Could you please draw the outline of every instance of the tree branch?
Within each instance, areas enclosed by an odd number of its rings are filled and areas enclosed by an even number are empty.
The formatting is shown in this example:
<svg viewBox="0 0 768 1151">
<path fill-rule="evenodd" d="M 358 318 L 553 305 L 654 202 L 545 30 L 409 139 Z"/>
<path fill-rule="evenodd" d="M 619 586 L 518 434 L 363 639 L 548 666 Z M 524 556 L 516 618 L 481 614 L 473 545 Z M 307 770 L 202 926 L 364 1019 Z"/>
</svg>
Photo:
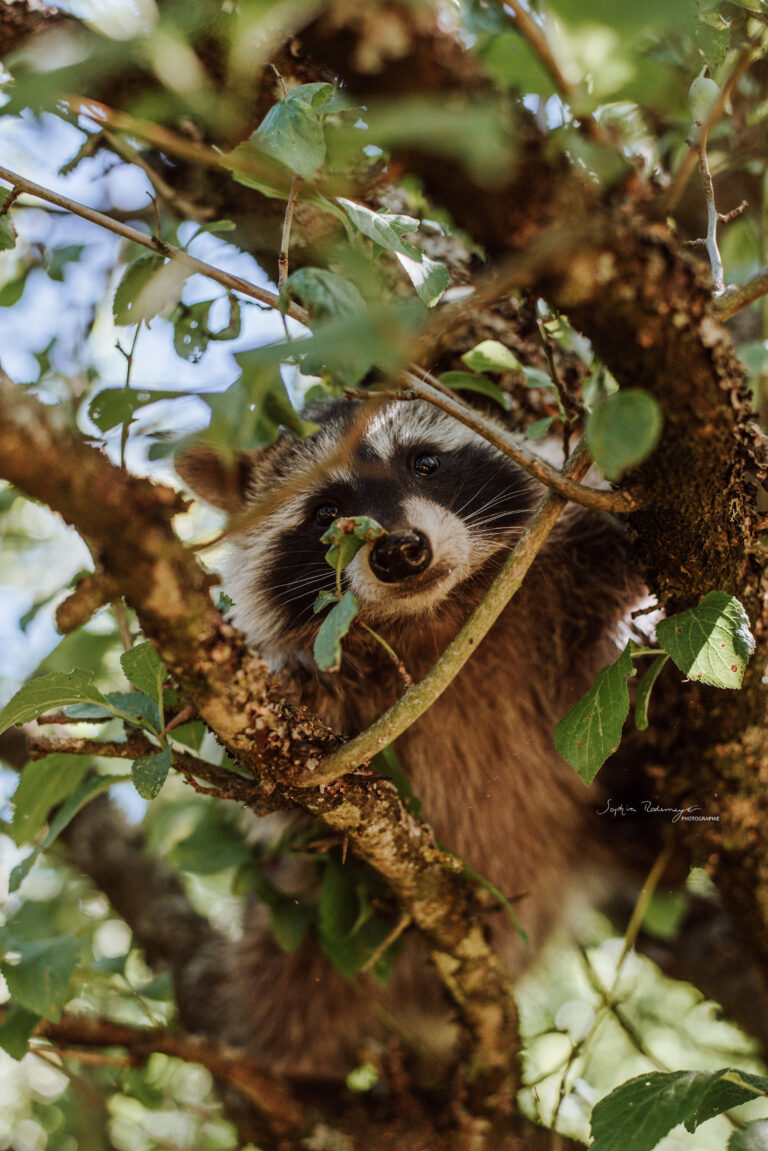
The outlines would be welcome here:
<svg viewBox="0 0 768 1151">
<path fill-rule="evenodd" d="M 475 431 L 510 458 L 529 474 L 566 499 L 593 510 L 619 514 L 632 512 L 642 506 L 642 500 L 635 492 L 626 490 L 614 491 L 594 489 L 577 482 L 564 472 L 559 471 L 544 460 L 523 450 L 513 436 L 445 390 L 440 388 L 439 383 L 430 373 L 419 371 L 414 364 L 411 371 L 404 373 L 402 377 L 413 397 L 424 400 L 455 417 L 461 423 Z"/>
<path fill-rule="evenodd" d="M 64 209 L 124 238 L 142 246 L 163 257 L 177 262 L 188 268 L 191 274 L 196 273 L 204 275 L 231 291 L 235 291 L 278 310 L 281 306 L 278 295 L 194 257 L 184 250 L 175 247 L 156 236 L 151 236 L 68 197 L 40 185 L 0 165 L 0 178 L 11 184 L 14 190 L 27 193 Z M 294 304 L 288 304 L 286 314 L 303 323 L 307 323 L 307 316 L 304 310 Z"/>
<path fill-rule="evenodd" d="M 389 883 L 402 905 L 427 938 L 436 967 L 455 1000 L 471 1037 L 477 1074 L 472 1084 L 479 1108 L 494 1114 L 506 1113 L 513 1104 L 516 1079 L 516 1018 L 507 974 L 487 943 L 483 926 L 474 915 L 471 887 L 455 873 L 456 861 L 438 849 L 429 830 L 404 807 L 391 784 L 374 776 L 352 775 L 319 789 L 292 787 L 279 781 L 338 746 L 337 738 L 306 712 L 293 710 L 280 700 L 268 679 L 265 665 L 247 649 L 241 636 L 216 613 L 208 594 L 209 579 L 173 532 L 170 520 L 183 506 L 176 492 L 127 475 L 70 433 L 62 412 L 43 405 L 0 379 L 0 474 L 59 512 L 96 546 L 104 570 L 116 580 L 182 691 L 232 755 L 245 768 L 255 773 L 251 806 L 258 812 L 261 800 L 304 808 L 347 836 L 354 851 Z M 122 531 L 113 530 L 118 515 Z"/>
<path fill-rule="evenodd" d="M 305 1126 L 306 1120 L 301 1106 L 288 1089 L 284 1081 L 269 1074 L 267 1070 L 245 1052 L 200 1036 L 159 1029 L 142 1029 L 90 1016 L 65 1016 L 57 1023 L 43 1020 L 35 1030 L 35 1037 L 48 1040 L 55 1047 L 122 1047 L 127 1049 L 136 1063 L 142 1063 L 154 1052 L 195 1063 L 207 1068 L 222 1085 L 233 1087 L 247 1100 L 252 1103 L 267 1122 L 272 1133 L 278 1136 L 295 1135 Z"/>
</svg>

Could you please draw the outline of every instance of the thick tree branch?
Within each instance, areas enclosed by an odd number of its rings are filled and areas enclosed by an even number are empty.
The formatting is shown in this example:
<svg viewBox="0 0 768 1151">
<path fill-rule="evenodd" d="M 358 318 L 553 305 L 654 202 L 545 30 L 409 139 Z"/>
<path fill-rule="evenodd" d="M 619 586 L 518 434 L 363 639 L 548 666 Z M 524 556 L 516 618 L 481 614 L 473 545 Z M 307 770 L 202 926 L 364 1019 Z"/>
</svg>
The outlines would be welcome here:
<svg viewBox="0 0 768 1151">
<path fill-rule="evenodd" d="M 346 836 L 354 850 L 388 882 L 404 907 L 426 936 L 437 968 L 455 999 L 472 1038 L 477 1075 L 472 1082 L 479 1106 L 492 1113 L 507 1112 L 515 1096 L 515 1013 L 506 972 L 487 944 L 482 924 L 473 916 L 471 890 L 455 873 L 455 861 L 437 848 L 428 829 L 407 811 L 389 782 L 356 774 L 314 791 L 279 783 L 313 758 L 319 760 L 339 742 L 306 712 L 292 710 L 278 698 L 262 663 L 245 647 L 242 637 L 217 614 L 208 595 L 208 578 L 172 531 L 170 520 L 184 506 L 175 492 L 128 475 L 71 434 L 61 413 L 22 393 L 6 381 L 0 381 L 0 473 L 30 495 L 45 501 L 78 528 L 96 549 L 105 572 L 116 580 L 182 691 L 242 767 L 255 772 L 253 808 L 259 811 L 259 797 L 306 809 Z M 113 530 L 119 514 L 122 531 Z"/>
</svg>

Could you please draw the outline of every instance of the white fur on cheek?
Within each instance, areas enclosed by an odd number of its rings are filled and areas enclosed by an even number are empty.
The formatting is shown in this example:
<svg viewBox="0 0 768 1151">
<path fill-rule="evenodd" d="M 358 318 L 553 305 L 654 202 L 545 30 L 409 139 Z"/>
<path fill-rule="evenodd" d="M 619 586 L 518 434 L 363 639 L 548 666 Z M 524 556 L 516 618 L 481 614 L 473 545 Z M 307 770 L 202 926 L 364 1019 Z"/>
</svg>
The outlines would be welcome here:
<svg viewBox="0 0 768 1151">
<path fill-rule="evenodd" d="M 406 614 L 411 615 L 435 607 L 462 581 L 472 574 L 473 569 L 470 533 L 462 520 L 451 511 L 421 496 L 411 496 L 403 504 L 404 519 L 400 527 L 419 530 L 427 536 L 433 553 L 432 561 L 425 573 L 394 584 L 381 583 L 371 571 L 368 561 L 370 546 L 360 551 L 347 569 L 349 583 L 359 602 L 374 617 L 383 618 Z"/>
</svg>

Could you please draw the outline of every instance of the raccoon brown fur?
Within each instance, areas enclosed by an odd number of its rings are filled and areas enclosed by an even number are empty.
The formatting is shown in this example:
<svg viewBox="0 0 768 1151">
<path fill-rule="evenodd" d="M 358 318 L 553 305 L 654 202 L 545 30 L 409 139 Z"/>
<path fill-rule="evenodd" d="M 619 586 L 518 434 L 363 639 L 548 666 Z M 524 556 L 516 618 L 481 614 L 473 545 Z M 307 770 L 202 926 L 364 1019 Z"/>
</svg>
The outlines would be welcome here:
<svg viewBox="0 0 768 1151">
<path fill-rule="evenodd" d="M 311 610 L 317 592 L 335 585 L 320 536 L 337 516 L 369 515 L 388 529 L 388 545 L 367 545 L 344 572 L 344 585 L 355 590 L 362 618 L 390 643 L 416 681 L 422 677 L 468 617 L 526 524 L 542 489 L 504 455 L 447 415 L 424 403 L 390 403 L 373 411 L 348 459 L 323 467 L 359 415 L 361 404 L 339 401 L 311 414 L 321 429 L 305 442 L 284 435 L 276 445 L 242 459 L 232 482 L 205 452 L 182 460 L 179 471 L 192 488 L 229 511 L 256 503 L 288 484 L 288 496 L 263 521 L 234 538 L 225 583 L 235 605 L 235 621 L 272 666 L 284 692 L 347 736 L 362 730 L 403 692 L 394 664 L 361 628 L 352 628 L 338 673 L 319 673 L 312 656 L 313 640 L 322 619 Z M 460 674 L 426 714 L 397 740 L 396 752 L 438 840 L 512 899 L 531 943 L 527 949 L 503 912 L 489 917 L 489 930 L 515 977 L 560 918 L 573 890 L 583 888 L 601 863 L 599 802 L 553 749 L 553 726 L 584 692 L 601 666 L 615 658 L 617 627 L 642 592 L 624 534 L 608 521 L 573 507 L 565 513 L 511 604 Z M 359 1061 L 365 1041 L 383 1036 L 391 1023 L 416 1047 L 444 1055 L 453 1040 L 450 1006 L 416 933 L 408 933 L 390 985 L 382 989 L 368 976 L 350 983 L 327 960 L 311 935 L 290 955 L 273 942 L 265 909 L 254 908 L 233 958 L 224 998 L 230 1005 L 227 1033 L 283 1072 L 324 1077 L 345 1073 Z"/>
</svg>

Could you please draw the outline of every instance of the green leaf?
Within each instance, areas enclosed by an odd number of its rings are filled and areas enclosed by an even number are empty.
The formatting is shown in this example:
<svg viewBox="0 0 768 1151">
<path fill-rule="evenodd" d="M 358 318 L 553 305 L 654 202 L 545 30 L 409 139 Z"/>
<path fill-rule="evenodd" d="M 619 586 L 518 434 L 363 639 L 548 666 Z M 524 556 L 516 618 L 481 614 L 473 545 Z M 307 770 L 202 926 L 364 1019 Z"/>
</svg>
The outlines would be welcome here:
<svg viewBox="0 0 768 1151">
<path fill-rule="evenodd" d="M 320 542 L 331 545 L 325 556 L 326 562 L 336 571 L 341 571 L 350 563 L 361 548 L 367 543 L 373 543 L 377 539 L 386 534 L 386 530 L 376 520 L 366 516 L 356 516 L 354 517 L 341 517 L 334 521 L 321 537 Z"/>
<path fill-rule="evenodd" d="M 145 314 L 138 302 L 140 297 L 158 271 L 165 265 L 165 259 L 159 255 L 141 256 L 127 267 L 115 292 L 113 303 L 113 317 L 116 324 L 121 325 L 132 324 L 151 317 Z"/>
<path fill-rule="evenodd" d="M 311 317 L 323 318 L 360 315 L 365 309 L 365 302 L 355 284 L 340 275 L 318 268 L 304 267 L 291 274 L 286 280 L 281 293 L 281 303 L 295 298 L 305 307 Z"/>
<path fill-rule="evenodd" d="M 622 728 L 629 710 L 628 679 L 635 674 L 628 644 L 616 661 L 599 672 L 591 688 L 555 727 L 555 746 L 560 755 L 571 765 L 586 784 L 591 783 L 603 763 L 617 748 L 621 738 Z"/>
<path fill-rule="evenodd" d="M 160 707 L 162 703 L 162 689 L 167 673 L 163 664 L 151 643 L 143 642 L 124 652 L 119 659 L 124 673 L 130 682 Z"/>
<path fill-rule="evenodd" d="M 383 248 L 418 261 L 423 259 L 422 253 L 413 245 L 403 241 L 402 236 L 418 229 L 419 221 L 413 217 L 391 213 L 377 213 L 361 204 L 340 197 L 338 202 L 344 209 L 354 228 Z"/>
<path fill-rule="evenodd" d="M 339 601 L 339 594 L 334 590 L 325 589 L 320 591 L 317 595 L 313 604 L 313 613 L 318 614 Z"/>
<path fill-rule="evenodd" d="M 16 304 L 22 297 L 27 281 L 28 274 L 31 269 L 27 268 L 20 275 L 4 284 L 0 292 L 0 307 L 10 307 Z"/>
<path fill-rule="evenodd" d="M 66 801 L 57 811 L 44 838 L 34 851 L 13 868 L 10 874 L 8 887 L 10 893 L 16 892 L 39 855 L 51 845 L 81 809 L 98 795 L 107 790 L 116 783 L 126 780 L 127 776 L 89 776 L 71 793 Z"/>
<path fill-rule="evenodd" d="M 151 391 L 124 387 L 105 389 L 94 395 L 89 403 L 88 414 L 90 418 L 102 432 L 106 432 L 119 425 L 130 423 L 134 419 L 135 411 L 159 401 L 178 398 L 183 392 L 165 390 Z"/>
<path fill-rule="evenodd" d="M 0 251 L 10 250 L 15 247 L 17 235 L 9 214 L 6 212 L 0 215 Z M 0 193 L 0 211 L 4 208 L 12 194 L 11 190 L 2 190 Z"/>
<path fill-rule="evenodd" d="M 0 931 L 0 939 L 8 949 L 19 953 L 19 962 L 0 961 L 0 967 L 13 1000 L 27 1010 L 54 1022 L 59 1022 L 63 1008 L 69 996 L 70 981 L 80 953 L 80 944 L 76 939 L 66 937 L 38 940 L 13 940 L 9 932 L 4 929 Z"/>
<path fill-rule="evenodd" d="M 145 726 L 155 733 L 161 729 L 159 708 L 157 704 L 142 692 L 135 691 L 131 692 L 110 692 L 106 697 L 115 715 L 129 723 L 133 723 L 137 726 Z"/>
<path fill-rule="evenodd" d="M 0 1028 L 0 1047 L 15 1060 L 21 1060 L 27 1052 L 30 1038 L 41 1017 L 38 1013 L 29 1011 L 19 1004 L 11 1004 L 6 1017 Z"/>
<path fill-rule="evenodd" d="M 614 482 L 620 479 L 625 473 L 645 460 L 655 448 L 661 434 L 663 420 L 658 403 L 651 395 L 638 389 L 623 389 L 601 400 L 588 417 L 585 431 L 590 453 L 608 480 Z"/>
<path fill-rule="evenodd" d="M 524 371 L 526 387 L 531 388 L 554 388 L 555 386 L 551 376 L 546 372 L 537 368 L 526 366 L 522 370 Z"/>
<path fill-rule="evenodd" d="M 230 814 L 221 808 L 208 805 L 193 831 L 173 847 L 169 857 L 174 866 L 201 875 L 213 875 L 230 868 L 237 868 L 252 864 L 253 856 L 251 848 L 237 832 Z"/>
<path fill-rule="evenodd" d="M 461 357 L 462 362 L 474 371 L 480 372 L 487 371 L 505 372 L 521 370 L 521 365 L 512 352 L 500 342 L 495 340 L 486 340 L 481 342 Z"/>
<path fill-rule="evenodd" d="M 331 610 L 325 618 L 316 637 L 313 650 L 316 663 L 322 671 L 335 671 L 339 669 L 342 655 L 341 640 L 347 634 L 358 611 L 358 603 L 352 591 L 346 591 L 342 598 Z"/>
<path fill-rule="evenodd" d="M 208 327 L 208 317 L 213 300 L 206 300 L 191 305 L 179 304 L 178 315 L 174 322 L 174 349 L 181 358 L 192 363 L 199 362 L 207 348 L 210 338 Z"/>
<path fill-rule="evenodd" d="M 136 759 L 132 766 L 132 779 L 137 792 L 143 798 L 149 800 L 154 799 L 160 791 L 168 775 L 171 764 L 171 748 L 166 748 L 157 754 Z"/>
<path fill-rule="evenodd" d="M 282 163 L 306 180 L 311 180 L 324 162 L 326 154 L 326 145 L 321 120 L 313 106 L 299 95 L 293 93 L 291 98 L 283 99 L 271 108 L 260 125 L 250 138 L 250 142 L 262 153 Z"/>
<path fill-rule="evenodd" d="M 668 658 L 668 655 L 661 655 L 655 659 L 638 683 L 635 704 L 635 722 L 638 730 L 645 730 L 648 726 L 648 708 L 652 689 Z"/>
<path fill-rule="evenodd" d="M 316 908 L 297 897 L 291 896 L 283 898 L 277 897 L 268 903 L 271 929 L 278 946 L 286 953 L 294 952 L 302 942 L 308 928 L 315 918 Z"/>
<path fill-rule="evenodd" d="M 420 300 L 429 308 L 435 306 L 447 288 L 450 282 L 450 276 L 445 265 L 432 260 L 422 254 L 419 260 L 398 252 L 396 257 L 411 281 Z"/>
<path fill-rule="evenodd" d="M 318 908 L 317 925 L 323 950 L 344 976 L 351 979 L 379 945 L 385 941 L 393 924 L 373 911 L 370 898 L 371 876 L 352 860 L 342 865 L 330 856 L 327 861 L 322 891 Z M 373 973 L 381 982 L 387 979 L 396 948 L 391 948 L 383 955 L 373 968 Z"/>
<path fill-rule="evenodd" d="M 527 427 L 525 433 L 527 438 L 534 442 L 538 442 L 544 438 L 547 434 L 556 417 L 545 417 L 535 421 Z"/>
<path fill-rule="evenodd" d="M 492 399 L 507 411 L 511 406 L 510 397 L 486 376 L 458 371 L 448 371 L 441 374 L 438 378 L 443 385 L 450 388 L 460 390 L 466 390 L 478 393 Z"/>
<path fill-rule="evenodd" d="M 11 825 L 11 832 L 14 842 L 19 846 L 32 840 L 43 826 L 50 811 L 79 786 L 92 757 L 55 753 L 35 761 L 30 761 L 23 770 L 13 798 L 14 810 Z"/>
<path fill-rule="evenodd" d="M 749 620 L 739 600 L 721 591 L 713 591 L 704 597 L 697 607 L 661 621 L 657 626 L 658 643 L 671 657 L 680 670 L 692 680 L 723 688 L 739 688 L 742 683 L 746 664 L 755 647 L 755 641 L 749 627 Z"/>
<path fill-rule="evenodd" d="M 768 1119 L 758 1119 L 748 1123 L 743 1127 L 733 1132 L 727 1144 L 728 1151 L 768 1151 Z"/>
<path fill-rule="evenodd" d="M 515 31 L 503 31 L 492 37 L 487 45 L 480 51 L 480 56 L 492 77 L 507 88 L 512 88 L 523 94 L 536 94 L 547 98 L 557 93 L 550 73 L 542 64 L 526 39 Z"/>
<path fill-rule="evenodd" d="M 413 790 L 411 782 L 400 763 L 392 744 L 385 747 L 372 758 L 371 765 L 381 776 L 390 780 L 396 788 L 398 794 L 415 816 L 420 816 L 422 805 L 420 800 Z"/>
<path fill-rule="evenodd" d="M 30 681 L 20 689 L 0 712 L 0 733 L 13 725 L 20 725 L 38 717 L 48 711 L 79 702 L 88 702 L 103 706 L 108 704 L 106 697 L 90 683 L 94 673 L 76 669 L 68 673 L 53 672 Z"/>
<path fill-rule="evenodd" d="M 679 1071 L 670 1073 L 650 1072 L 622 1084 L 596 1105 L 592 1114 L 592 1133 L 594 1141 L 589 1151 L 650 1151 L 680 1122 L 693 1132 L 701 1123 L 737 1105 L 754 1099 L 768 1092 L 768 1079 L 737 1070 L 727 1069 L 711 1072 Z"/>
<path fill-rule="evenodd" d="M 64 282 L 64 271 L 68 263 L 78 262 L 85 249 L 85 245 L 73 244 L 53 249 L 46 265 L 46 270 L 49 277 L 56 282 Z"/>
</svg>

